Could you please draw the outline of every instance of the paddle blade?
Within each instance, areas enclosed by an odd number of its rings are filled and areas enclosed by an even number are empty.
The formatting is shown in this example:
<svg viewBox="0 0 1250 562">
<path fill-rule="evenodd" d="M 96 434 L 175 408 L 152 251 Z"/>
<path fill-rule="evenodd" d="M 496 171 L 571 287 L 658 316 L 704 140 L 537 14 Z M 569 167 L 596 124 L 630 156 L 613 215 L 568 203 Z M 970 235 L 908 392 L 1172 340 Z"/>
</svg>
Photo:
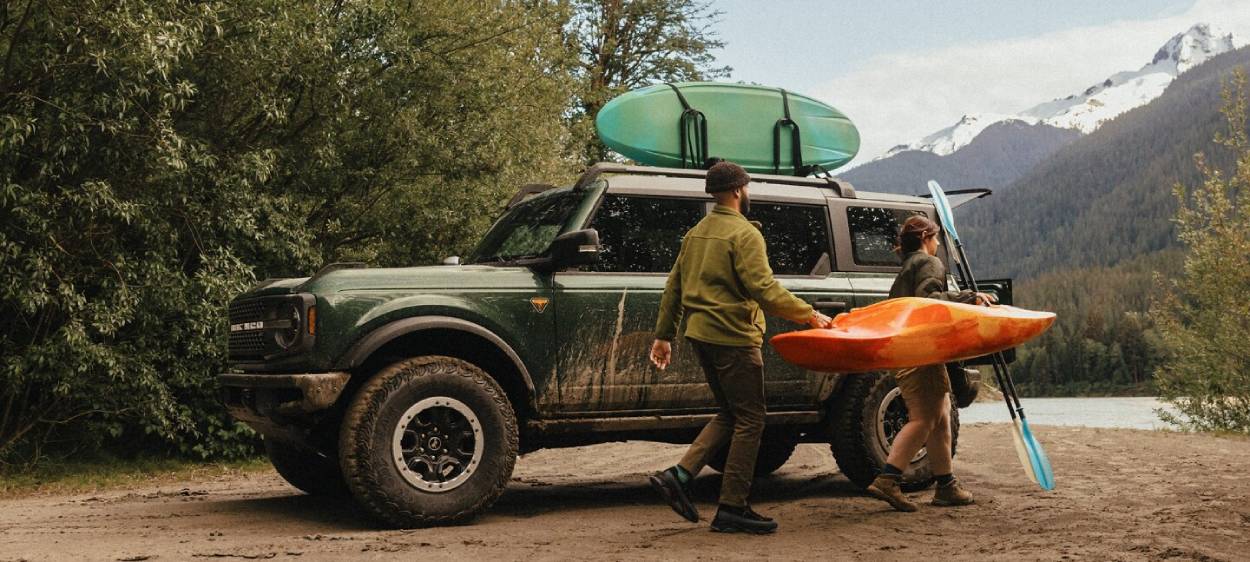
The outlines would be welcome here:
<svg viewBox="0 0 1250 562">
<path fill-rule="evenodd" d="M 1012 433 L 1013 441 L 1018 458 L 1027 476 L 1031 482 L 1040 485 L 1038 477 L 1035 471 L 1025 444 L 1021 427 L 1018 420 L 1013 419 Z"/>
<path fill-rule="evenodd" d="M 1054 489 L 1054 482 L 1053 471 L 1048 458 L 1043 449 L 1032 433 L 1027 421 L 1022 419 L 1021 424 L 1023 442 L 1029 456 L 1029 460 L 1033 470 L 1037 477 L 1036 481 L 1042 489 L 1050 491 Z"/>
<path fill-rule="evenodd" d="M 931 194 L 940 219 L 943 225 L 954 240 L 958 241 L 959 239 L 953 218 L 953 213 L 948 200 L 944 192 L 938 183 L 933 180 L 929 180 L 928 184 L 928 188 Z"/>
</svg>

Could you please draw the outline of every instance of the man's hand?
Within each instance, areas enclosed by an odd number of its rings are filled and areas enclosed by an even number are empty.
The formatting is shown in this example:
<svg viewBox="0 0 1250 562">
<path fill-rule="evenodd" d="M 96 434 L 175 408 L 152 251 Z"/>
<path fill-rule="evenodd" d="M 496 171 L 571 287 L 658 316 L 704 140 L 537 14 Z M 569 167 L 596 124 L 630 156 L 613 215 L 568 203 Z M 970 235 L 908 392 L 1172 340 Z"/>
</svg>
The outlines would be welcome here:
<svg viewBox="0 0 1250 562">
<path fill-rule="evenodd" d="M 827 329 L 831 327 L 833 321 L 830 317 L 819 312 L 814 312 L 807 322 L 810 327 L 820 329 Z"/>
<path fill-rule="evenodd" d="M 671 359 L 671 353 L 672 349 L 670 341 L 657 339 L 653 343 L 650 353 L 651 362 L 659 369 L 664 371 L 669 364 Z"/>
<path fill-rule="evenodd" d="M 985 293 L 977 292 L 975 295 L 976 299 L 975 301 L 977 305 L 989 306 L 989 305 L 997 303 L 997 299 L 992 295 Z"/>
</svg>

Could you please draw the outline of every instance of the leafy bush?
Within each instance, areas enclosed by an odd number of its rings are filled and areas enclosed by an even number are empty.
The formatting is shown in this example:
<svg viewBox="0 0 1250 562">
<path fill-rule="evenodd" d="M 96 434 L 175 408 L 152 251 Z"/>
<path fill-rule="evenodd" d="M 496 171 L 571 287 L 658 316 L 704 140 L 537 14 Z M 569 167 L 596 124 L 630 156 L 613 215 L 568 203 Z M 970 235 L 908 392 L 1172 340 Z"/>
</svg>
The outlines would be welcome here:
<svg viewBox="0 0 1250 562">
<path fill-rule="evenodd" d="M 1179 206 L 1176 222 L 1180 238 L 1187 250 L 1183 273 L 1178 280 L 1167 283 L 1169 290 L 1155 302 L 1152 311 L 1167 355 L 1156 379 L 1163 397 L 1175 405 L 1180 419 L 1165 412 L 1164 418 L 1199 429 L 1250 433 L 1250 312 L 1250 268 L 1246 268 L 1246 256 L 1250 255 L 1250 139 L 1247 132 L 1247 106 L 1249 98 L 1245 71 L 1238 71 L 1224 91 L 1226 131 L 1217 135 L 1215 141 L 1232 152 L 1234 164 L 1226 172 L 1209 165 L 1201 155 L 1196 159 L 1204 181 L 1193 189 L 1177 183 L 1174 190 Z"/>
<path fill-rule="evenodd" d="M 359 258 L 378 264 L 411 265 L 465 249 L 515 184 L 538 177 L 555 178 L 565 166 L 563 112 L 573 89 L 560 28 L 569 17 L 561 3 L 469 3 L 447 0 L 414 2 L 291 3 L 278 0 L 232 3 L 156 0 L 95 3 L 26 0 L 0 6 L 0 406 L 0 460 L 37 459 L 51 443 L 58 450 L 165 448 L 195 457 L 233 457 L 254 451 L 250 432 L 227 417 L 216 399 L 214 374 L 224 367 L 227 301 L 260 277 L 306 274 L 327 261 Z"/>
</svg>

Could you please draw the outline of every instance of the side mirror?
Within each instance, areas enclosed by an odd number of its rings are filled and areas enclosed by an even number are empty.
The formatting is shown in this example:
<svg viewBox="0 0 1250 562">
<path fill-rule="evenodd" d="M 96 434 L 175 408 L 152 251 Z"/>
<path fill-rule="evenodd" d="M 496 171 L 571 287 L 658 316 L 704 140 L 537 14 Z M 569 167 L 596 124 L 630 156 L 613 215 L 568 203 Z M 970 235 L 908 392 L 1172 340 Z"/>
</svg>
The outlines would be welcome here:
<svg viewBox="0 0 1250 562">
<path fill-rule="evenodd" d="M 461 261 L 460 256 L 450 256 L 442 259 L 442 265 L 446 265 L 451 266 L 460 265 Z"/>
<path fill-rule="evenodd" d="M 556 237 L 551 244 L 550 255 L 554 269 L 559 269 L 596 263 L 600 260 L 599 236 L 595 229 L 587 229 L 569 232 Z"/>
</svg>

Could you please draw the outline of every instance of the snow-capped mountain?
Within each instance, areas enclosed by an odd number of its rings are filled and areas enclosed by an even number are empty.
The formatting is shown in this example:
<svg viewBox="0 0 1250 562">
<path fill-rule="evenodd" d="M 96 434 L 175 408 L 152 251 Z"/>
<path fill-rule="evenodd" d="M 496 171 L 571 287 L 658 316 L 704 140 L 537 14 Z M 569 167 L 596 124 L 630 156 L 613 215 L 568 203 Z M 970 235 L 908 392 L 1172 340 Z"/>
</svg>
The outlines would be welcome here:
<svg viewBox="0 0 1250 562">
<path fill-rule="evenodd" d="M 1127 111 L 1147 103 L 1159 96 L 1177 76 L 1212 57 L 1236 48 L 1232 33 L 1221 33 L 1208 24 L 1200 23 L 1173 37 L 1157 51 L 1152 61 L 1138 70 L 1117 73 L 1080 93 L 1040 104 L 1014 115 L 988 114 L 965 115 L 959 122 L 916 141 L 891 148 L 882 158 L 910 150 L 920 150 L 946 156 L 966 145 L 986 128 L 995 123 L 1016 119 L 1030 125 L 1042 123 L 1056 127 L 1075 129 L 1085 133 L 1091 132 L 1104 123 Z"/>
<path fill-rule="evenodd" d="M 919 140 L 908 144 L 898 145 L 890 149 L 883 157 L 887 157 L 900 152 L 915 150 L 929 152 L 939 155 L 948 155 L 967 145 L 987 128 L 996 123 L 1011 121 L 1022 121 L 1030 125 L 1036 124 L 1038 119 L 1012 115 L 984 113 L 966 115 L 961 118 L 959 122 L 949 127 L 942 129 Z"/>
</svg>

